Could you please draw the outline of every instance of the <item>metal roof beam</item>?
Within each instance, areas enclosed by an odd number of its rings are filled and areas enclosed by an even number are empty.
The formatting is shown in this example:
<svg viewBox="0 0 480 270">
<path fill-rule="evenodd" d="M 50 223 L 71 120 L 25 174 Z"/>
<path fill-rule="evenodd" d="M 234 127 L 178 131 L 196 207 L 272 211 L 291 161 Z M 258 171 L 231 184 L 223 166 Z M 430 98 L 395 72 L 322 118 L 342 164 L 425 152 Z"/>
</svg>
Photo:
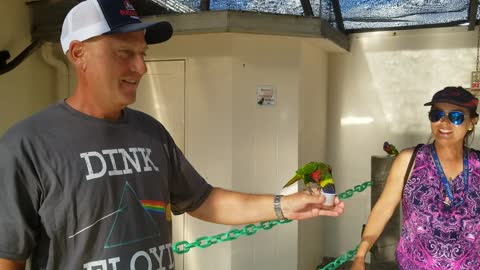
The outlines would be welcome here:
<svg viewBox="0 0 480 270">
<path fill-rule="evenodd" d="M 331 0 L 332 5 L 335 16 L 337 27 L 340 32 L 345 33 L 345 29 L 342 16 L 341 9 L 340 5 L 339 0 Z"/>
<path fill-rule="evenodd" d="M 478 0 L 470 0 L 469 8 L 468 23 L 469 21 L 468 30 L 470 31 L 474 30 L 476 25 L 477 17 L 478 4 Z"/>
<path fill-rule="evenodd" d="M 311 6 L 310 0 L 300 0 L 302 7 L 304 11 L 304 15 L 307 16 L 313 16 L 314 14 L 313 15 L 313 10 Z"/>
<path fill-rule="evenodd" d="M 210 0 L 200 0 L 200 10 L 203 11 L 209 11 L 210 9 Z"/>
</svg>

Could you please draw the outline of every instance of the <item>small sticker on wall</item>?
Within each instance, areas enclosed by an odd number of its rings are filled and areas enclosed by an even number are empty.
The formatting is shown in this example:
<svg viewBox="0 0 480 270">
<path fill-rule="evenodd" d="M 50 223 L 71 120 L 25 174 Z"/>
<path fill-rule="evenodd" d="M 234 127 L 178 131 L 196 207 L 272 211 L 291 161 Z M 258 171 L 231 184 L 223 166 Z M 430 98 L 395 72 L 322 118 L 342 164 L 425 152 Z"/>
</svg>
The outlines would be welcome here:
<svg viewBox="0 0 480 270">
<path fill-rule="evenodd" d="M 271 106 L 275 105 L 276 99 L 276 92 L 273 86 L 258 86 L 257 89 L 257 96 L 256 94 L 257 105 L 262 107 Z"/>
</svg>

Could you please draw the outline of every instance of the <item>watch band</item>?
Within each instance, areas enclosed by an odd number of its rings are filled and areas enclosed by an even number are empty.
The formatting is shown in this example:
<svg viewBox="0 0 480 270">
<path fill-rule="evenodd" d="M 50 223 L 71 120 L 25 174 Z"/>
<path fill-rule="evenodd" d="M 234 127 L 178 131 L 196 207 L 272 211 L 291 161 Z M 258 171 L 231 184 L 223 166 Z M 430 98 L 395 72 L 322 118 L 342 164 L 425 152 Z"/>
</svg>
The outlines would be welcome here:
<svg viewBox="0 0 480 270">
<path fill-rule="evenodd" d="M 284 196 L 282 195 L 274 195 L 274 210 L 276 215 L 279 220 L 284 220 L 286 219 L 283 214 L 280 203 L 281 199 Z"/>
</svg>

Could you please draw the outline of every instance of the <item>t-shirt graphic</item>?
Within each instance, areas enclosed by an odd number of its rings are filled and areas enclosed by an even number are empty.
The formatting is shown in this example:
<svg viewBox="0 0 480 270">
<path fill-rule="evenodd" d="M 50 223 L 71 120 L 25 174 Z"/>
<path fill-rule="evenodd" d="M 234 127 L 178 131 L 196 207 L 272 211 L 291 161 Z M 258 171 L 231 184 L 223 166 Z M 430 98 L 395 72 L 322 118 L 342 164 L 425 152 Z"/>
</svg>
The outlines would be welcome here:
<svg viewBox="0 0 480 270">
<path fill-rule="evenodd" d="M 108 214 L 70 236 L 68 238 L 73 238 L 87 231 L 94 226 L 109 218 L 114 218 L 114 222 L 105 242 L 104 248 L 111 248 L 141 241 L 150 238 L 160 236 L 160 232 L 158 228 L 158 224 L 155 222 L 155 218 L 159 218 L 166 219 L 165 214 L 166 210 L 165 203 L 160 201 L 144 200 L 139 200 L 136 193 L 128 182 L 125 182 L 120 203 L 117 210 L 112 213 Z M 162 216 L 160 217 L 153 217 L 150 211 L 156 216 Z"/>
<path fill-rule="evenodd" d="M 121 201 L 115 215 L 115 220 L 105 243 L 105 248 L 110 248 L 140 241 L 161 235 L 160 234 L 158 227 L 151 214 L 144 207 L 131 186 L 126 182 L 124 187 Z M 157 213 L 164 215 L 165 212 L 163 208 L 163 212 L 157 210 Z M 158 205 L 165 204 L 162 202 L 157 202 Z"/>
</svg>

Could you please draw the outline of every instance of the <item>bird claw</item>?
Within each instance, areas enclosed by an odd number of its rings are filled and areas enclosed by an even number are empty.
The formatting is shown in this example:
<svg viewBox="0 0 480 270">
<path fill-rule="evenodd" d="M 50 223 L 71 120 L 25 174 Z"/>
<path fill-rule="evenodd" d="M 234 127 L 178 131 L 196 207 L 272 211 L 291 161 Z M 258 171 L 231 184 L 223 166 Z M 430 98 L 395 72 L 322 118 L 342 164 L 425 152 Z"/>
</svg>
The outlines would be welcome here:
<svg viewBox="0 0 480 270">
<path fill-rule="evenodd" d="M 320 189 L 316 184 L 312 189 L 312 186 L 310 185 L 306 185 L 308 191 L 310 195 L 313 195 L 317 193 L 320 193 Z"/>
</svg>

